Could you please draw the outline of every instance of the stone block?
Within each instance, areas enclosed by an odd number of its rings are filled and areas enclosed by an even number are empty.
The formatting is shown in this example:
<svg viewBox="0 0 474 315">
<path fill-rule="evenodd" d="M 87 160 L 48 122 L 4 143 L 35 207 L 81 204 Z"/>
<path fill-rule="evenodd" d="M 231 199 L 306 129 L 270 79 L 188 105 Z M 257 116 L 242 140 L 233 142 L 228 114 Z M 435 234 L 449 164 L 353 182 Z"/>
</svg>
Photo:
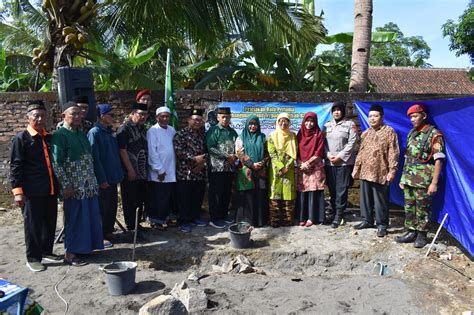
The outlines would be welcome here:
<svg viewBox="0 0 474 315">
<path fill-rule="evenodd" d="M 184 315 L 188 314 L 186 308 L 182 302 L 178 299 L 170 295 L 161 295 L 148 302 L 139 309 L 139 315 L 158 315 L 165 314 L 180 315 Z"/>
</svg>

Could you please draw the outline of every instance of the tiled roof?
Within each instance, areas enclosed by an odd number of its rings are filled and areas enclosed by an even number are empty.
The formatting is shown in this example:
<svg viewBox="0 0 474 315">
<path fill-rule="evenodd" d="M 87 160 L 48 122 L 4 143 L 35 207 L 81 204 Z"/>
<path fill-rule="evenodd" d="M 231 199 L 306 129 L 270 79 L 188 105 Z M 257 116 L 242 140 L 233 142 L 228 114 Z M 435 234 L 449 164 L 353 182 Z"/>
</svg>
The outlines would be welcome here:
<svg viewBox="0 0 474 315">
<path fill-rule="evenodd" d="M 400 67 L 369 67 L 369 79 L 375 86 L 375 91 L 379 93 L 386 93 L 439 94 L 474 94 L 474 82 L 469 79 L 467 69 L 439 68 L 422 68 Z"/>
</svg>

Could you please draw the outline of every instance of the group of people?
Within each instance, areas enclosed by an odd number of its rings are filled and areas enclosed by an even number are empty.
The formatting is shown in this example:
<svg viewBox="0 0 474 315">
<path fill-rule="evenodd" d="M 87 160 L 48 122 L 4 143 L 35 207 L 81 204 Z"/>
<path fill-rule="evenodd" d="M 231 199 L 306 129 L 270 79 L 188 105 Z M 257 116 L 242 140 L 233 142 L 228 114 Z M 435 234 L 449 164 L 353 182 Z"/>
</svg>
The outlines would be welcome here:
<svg viewBox="0 0 474 315">
<path fill-rule="evenodd" d="M 335 229 L 341 224 L 348 200 L 348 191 L 354 179 L 361 179 L 360 204 L 362 221 L 355 229 L 374 228 L 374 214 L 378 237 L 387 236 L 388 218 L 388 184 L 394 180 L 398 165 L 399 151 L 397 136 L 394 130 L 383 123 L 384 109 L 374 104 L 369 111 L 370 128 L 363 133 L 359 142 L 359 132 L 354 122 L 345 116 L 345 103 L 335 102 L 331 108 L 332 118 L 320 129 L 316 112 L 307 112 L 296 135 L 290 129 L 290 116 L 284 112 L 277 116 L 275 129 L 267 138 L 261 130 L 259 117 L 249 115 L 240 136 L 231 126 L 231 110 L 226 107 L 217 108 L 217 123 L 205 131 L 203 110 L 195 108 L 189 110 L 186 126 L 177 131 L 169 124 L 172 113 L 167 107 L 158 107 L 153 116 L 151 91 L 145 90 L 138 92 L 129 114 L 114 134 L 113 127 L 116 123 L 114 108 L 109 104 L 98 104 L 96 125 L 87 122 L 88 99 L 78 98 L 62 105 L 62 122 L 51 136 L 46 130 L 46 109 L 42 101 L 32 101 L 27 109 L 28 128 L 14 136 L 11 155 L 11 181 L 15 202 L 23 209 L 27 265 L 33 271 L 45 270 L 42 261 L 61 261 L 76 266 L 86 265 L 83 254 L 112 246 L 118 203 L 118 184 L 120 189 L 126 229 L 141 232 L 140 218 L 145 217 L 152 227 L 163 230 L 176 218 L 181 232 L 190 233 L 193 227 L 210 225 L 220 230 L 233 221 L 246 221 L 256 227 L 267 225 L 277 227 L 297 224 L 303 227 L 328 223 Z M 405 192 L 407 233 L 396 238 L 397 243 L 414 242 L 416 247 L 425 246 L 431 196 L 435 193 L 444 156 L 444 145 L 441 133 L 426 122 L 426 107 L 414 104 L 407 113 L 414 127 L 408 138 L 403 175 L 399 185 Z M 64 201 L 65 254 L 62 258 L 52 253 L 56 226 L 58 196 Z M 205 220 L 201 209 L 208 183 L 209 220 Z M 324 192 L 326 186 L 330 196 L 332 217 L 326 218 Z M 237 209 L 234 217 L 228 212 L 233 190 L 236 191 Z"/>
</svg>

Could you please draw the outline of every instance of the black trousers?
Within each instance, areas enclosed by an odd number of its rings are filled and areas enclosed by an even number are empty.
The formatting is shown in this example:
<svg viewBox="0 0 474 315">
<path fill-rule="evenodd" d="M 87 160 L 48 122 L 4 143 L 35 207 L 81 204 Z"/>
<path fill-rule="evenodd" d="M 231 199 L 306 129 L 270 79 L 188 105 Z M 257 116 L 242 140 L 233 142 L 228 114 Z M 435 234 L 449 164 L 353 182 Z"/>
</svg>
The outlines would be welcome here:
<svg viewBox="0 0 474 315">
<path fill-rule="evenodd" d="M 208 196 L 210 219 L 212 221 L 225 219 L 228 215 L 229 205 L 231 197 L 234 173 L 230 172 L 209 172 L 209 189 Z"/>
<path fill-rule="evenodd" d="M 297 192 L 296 212 L 295 216 L 296 220 L 300 222 L 310 220 L 315 223 L 324 223 L 325 219 L 325 211 L 324 194 L 324 190 L 316 190 L 318 191 Z"/>
<path fill-rule="evenodd" d="M 122 204 L 124 215 L 125 222 L 127 229 L 132 230 L 134 229 L 135 225 L 136 209 L 139 208 L 143 209 L 143 206 L 147 197 L 147 189 L 145 180 L 139 180 L 131 181 L 124 179 L 121 183 L 121 190 Z M 141 213 L 138 214 L 141 216 Z"/>
<path fill-rule="evenodd" d="M 362 219 L 372 225 L 374 221 L 373 214 L 375 209 L 375 217 L 376 225 L 383 227 L 388 227 L 389 221 L 389 214 L 388 199 L 389 185 L 384 185 L 372 182 L 361 180 L 360 187 L 360 205 L 361 215 Z"/>
<path fill-rule="evenodd" d="M 185 224 L 200 218 L 201 210 L 202 205 L 204 197 L 206 184 L 205 181 L 195 181 L 189 180 L 187 181 L 178 181 L 177 183 L 178 211 L 179 209 L 178 217 L 180 224 Z"/>
<path fill-rule="evenodd" d="M 176 183 L 169 183 L 153 182 L 153 203 L 148 214 L 149 218 L 161 220 L 163 221 L 166 220 L 169 215 L 174 208 L 176 208 Z"/>
<path fill-rule="evenodd" d="M 45 196 L 41 197 L 34 197 L 30 198 L 26 197 L 25 204 L 22 209 L 24 221 L 24 227 L 26 251 L 26 257 L 29 262 L 41 262 L 43 254 L 44 255 L 52 254 L 54 242 L 57 217 L 57 196 Z"/>
<path fill-rule="evenodd" d="M 242 221 L 247 222 L 256 227 L 264 226 L 267 222 L 268 214 L 268 193 L 267 189 L 261 189 L 257 188 L 255 189 L 242 191 L 238 191 L 237 196 L 238 206 L 235 219 L 237 223 Z"/>
<path fill-rule="evenodd" d="M 108 234 L 113 233 L 116 218 L 118 201 L 118 195 L 117 184 L 111 184 L 108 188 L 104 189 L 100 189 L 99 194 L 99 204 L 101 213 L 102 223 L 102 227 L 104 238 Z"/>
<path fill-rule="evenodd" d="M 328 187 L 330 195 L 331 205 L 332 209 L 335 214 L 335 220 L 339 220 L 342 219 L 343 214 L 347 206 L 347 203 L 349 187 L 352 186 L 353 182 L 351 175 L 353 169 L 353 165 L 348 165 L 346 166 L 325 166 L 326 179 L 326 183 Z"/>
</svg>

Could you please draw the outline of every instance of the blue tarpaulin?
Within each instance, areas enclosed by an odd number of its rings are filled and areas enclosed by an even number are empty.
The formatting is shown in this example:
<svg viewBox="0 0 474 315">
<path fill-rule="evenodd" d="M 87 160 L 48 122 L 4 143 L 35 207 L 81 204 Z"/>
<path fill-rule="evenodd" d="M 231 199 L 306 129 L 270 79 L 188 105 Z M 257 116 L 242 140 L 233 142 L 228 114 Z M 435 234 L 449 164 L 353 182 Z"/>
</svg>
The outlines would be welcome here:
<svg viewBox="0 0 474 315">
<path fill-rule="evenodd" d="M 444 226 L 464 247 L 470 254 L 474 255 L 474 140 L 474 97 L 464 98 L 418 101 L 392 102 L 355 102 L 363 131 L 369 127 L 367 117 L 370 106 L 375 103 L 381 105 L 385 110 L 384 122 L 395 129 L 399 138 L 401 157 L 397 177 L 390 187 L 390 201 L 399 205 L 404 205 L 403 192 L 398 186 L 403 166 L 407 136 L 412 127 L 410 120 L 406 115 L 408 108 L 414 104 L 422 104 L 428 107 L 428 121 L 436 126 L 443 133 L 446 145 L 446 159 L 437 193 L 433 199 L 432 212 L 432 219 L 440 223 L 445 213 L 449 214 Z"/>
</svg>

